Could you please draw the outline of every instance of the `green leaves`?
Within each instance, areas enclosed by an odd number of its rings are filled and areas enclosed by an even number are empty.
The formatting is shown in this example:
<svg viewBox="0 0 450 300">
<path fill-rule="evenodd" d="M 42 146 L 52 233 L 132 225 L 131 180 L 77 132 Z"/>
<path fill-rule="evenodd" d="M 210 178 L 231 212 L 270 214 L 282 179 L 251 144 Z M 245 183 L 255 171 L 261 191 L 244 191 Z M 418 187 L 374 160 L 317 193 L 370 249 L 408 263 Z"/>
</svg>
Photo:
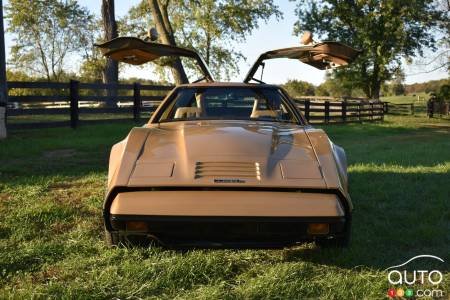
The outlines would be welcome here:
<svg viewBox="0 0 450 300">
<path fill-rule="evenodd" d="M 223 0 L 219 1 L 209 0 L 173 0 L 169 2 L 169 18 L 179 46 L 196 49 L 204 58 L 216 79 L 228 79 L 234 74 L 238 72 L 238 62 L 244 58 L 241 53 L 234 48 L 235 43 L 243 42 L 250 33 L 258 27 L 260 21 L 268 21 L 270 17 L 282 18 L 282 14 L 272 0 Z M 121 34 L 144 35 L 149 25 L 153 27 L 147 2 L 143 0 L 141 3 L 131 9 L 128 16 L 121 21 Z M 195 71 L 195 65 L 186 61 L 185 65 L 189 72 Z"/>
<path fill-rule="evenodd" d="M 288 92 L 290 96 L 294 97 L 301 96 L 315 95 L 315 86 L 310 83 L 304 81 L 296 80 L 288 80 L 283 86 L 284 89 Z"/>
<path fill-rule="evenodd" d="M 364 52 L 354 64 L 345 69 L 335 70 L 336 76 L 352 80 L 356 86 L 362 88 L 369 98 L 379 98 L 380 84 L 392 78 L 395 71 L 399 69 L 402 57 L 421 55 L 424 48 L 429 47 L 433 48 L 435 44 L 434 30 L 445 20 L 446 16 L 444 12 L 437 9 L 432 0 L 376 0 L 336 1 L 328 0 L 320 2 L 310 0 L 299 2 L 296 13 L 299 18 L 294 27 L 294 32 L 298 34 L 306 30 L 310 30 L 324 39 L 341 41 L 363 50 Z"/>
<path fill-rule="evenodd" d="M 59 80 L 62 74 L 69 55 L 89 46 L 86 36 L 91 33 L 93 17 L 86 8 L 80 7 L 77 1 L 44 0 L 32 1 L 10 0 L 6 8 L 6 13 L 5 17 L 9 22 L 8 31 L 14 35 L 14 45 L 11 50 L 12 57 L 10 62 L 16 69 L 27 72 L 36 76 L 44 76 L 49 80 Z"/>
</svg>

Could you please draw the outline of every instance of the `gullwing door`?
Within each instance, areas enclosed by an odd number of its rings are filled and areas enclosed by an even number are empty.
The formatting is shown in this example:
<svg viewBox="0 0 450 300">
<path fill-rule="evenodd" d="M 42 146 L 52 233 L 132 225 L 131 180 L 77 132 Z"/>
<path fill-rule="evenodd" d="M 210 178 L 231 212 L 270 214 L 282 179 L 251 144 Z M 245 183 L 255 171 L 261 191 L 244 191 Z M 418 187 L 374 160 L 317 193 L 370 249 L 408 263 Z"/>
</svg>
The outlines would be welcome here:
<svg viewBox="0 0 450 300">
<path fill-rule="evenodd" d="M 295 59 L 322 70 L 334 67 L 344 66 L 352 62 L 361 52 L 361 51 L 341 43 L 339 42 L 327 41 L 310 45 L 272 50 L 261 54 L 246 76 L 244 82 L 249 82 L 252 80 L 259 82 L 260 80 L 254 78 L 254 76 L 259 67 L 264 64 L 265 60 L 280 58 L 284 58 Z"/>
<path fill-rule="evenodd" d="M 195 59 L 200 69 L 204 76 L 204 79 L 211 82 L 214 80 L 206 64 L 200 55 L 196 51 L 188 49 L 152 42 L 147 42 L 138 38 L 132 37 L 119 37 L 101 44 L 96 44 L 96 46 L 100 48 L 102 54 L 115 60 L 129 64 L 138 65 L 153 61 L 161 57 L 186 57 Z"/>
</svg>

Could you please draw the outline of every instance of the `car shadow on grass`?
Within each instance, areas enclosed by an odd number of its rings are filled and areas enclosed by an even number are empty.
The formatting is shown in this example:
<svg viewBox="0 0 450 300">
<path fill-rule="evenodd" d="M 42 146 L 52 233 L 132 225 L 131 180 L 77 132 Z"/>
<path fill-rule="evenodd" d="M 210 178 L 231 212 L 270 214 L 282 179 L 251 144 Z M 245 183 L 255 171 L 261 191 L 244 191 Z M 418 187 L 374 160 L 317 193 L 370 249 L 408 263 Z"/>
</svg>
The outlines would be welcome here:
<svg viewBox="0 0 450 300">
<path fill-rule="evenodd" d="M 285 259 L 289 261 L 308 261 L 320 264 L 329 265 L 350 269 L 357 268 L 367 268 L 381 270 L 420 254 L 430 254 L 438 256 L 448 262 L 450 258 L 448 250 L 449 240 L 449 202 L 450 188 L 448 184 L 449 173 L 425 173 L 365 172 L 356 172 L 351 174 L 351 192 L 354 208 L 352 230 L 352 242 L 350 247 L 345 249 L 295 248 L 285 250 Z"/>
</svg>

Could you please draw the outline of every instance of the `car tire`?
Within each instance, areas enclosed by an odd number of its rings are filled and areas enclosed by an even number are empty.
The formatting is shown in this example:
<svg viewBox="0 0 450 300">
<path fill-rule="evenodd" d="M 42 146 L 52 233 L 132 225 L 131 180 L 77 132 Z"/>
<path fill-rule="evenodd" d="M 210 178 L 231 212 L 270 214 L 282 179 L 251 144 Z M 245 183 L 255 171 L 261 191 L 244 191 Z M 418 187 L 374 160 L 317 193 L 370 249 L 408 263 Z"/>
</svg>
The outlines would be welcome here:
<svg viewBox="0 0 450 300">
<path fill-rule="evenodd" d="M 322 248 L 347 248 L 350 246 L 351 240 L 351 225 L 349 224 L 348 228 L 345 232 L 343 236 L 327 239 L 317 239 L 315 244 Z"/>
<path fill-rule="evenodd" d="M 108 247 L 115 247 L 119 245 L 120 241 L 119 234 L 117 233 L 107 231 L 105 227 L 105 240 Z"/>
<path fill-rule="evenodd" d="M 342 237 L 330 238 L 332 239 L 326 239 L 316 240 L 316 245 L 317 245 L 321 248 L 348 248 L 350 245 L 350 238 L 346 235 Z"/>
</svg>

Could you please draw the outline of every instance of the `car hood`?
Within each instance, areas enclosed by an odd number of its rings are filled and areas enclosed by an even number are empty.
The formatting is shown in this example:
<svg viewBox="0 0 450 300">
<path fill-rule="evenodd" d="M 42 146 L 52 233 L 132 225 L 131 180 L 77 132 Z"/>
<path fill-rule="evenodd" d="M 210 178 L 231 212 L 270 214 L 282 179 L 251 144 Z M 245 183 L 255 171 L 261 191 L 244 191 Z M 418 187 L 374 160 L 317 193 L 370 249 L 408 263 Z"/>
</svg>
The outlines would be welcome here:
<svg viewBox="0 0 450 300">
<path fill-rule="evenodd" d="M 166 185 L 185 186 L 200 185 L 204 186 L 239 185 L 285 187 L 294 186 L 326 187 L 321 170 L 313 148 L 303 127 L 293 124 L 262 122 L 218 121 L 183 122 L 162 123 L 158 125 L 150 125 L 150 130 L 129 180 L 129 186 L 145 186 Z"/>
</svg>

